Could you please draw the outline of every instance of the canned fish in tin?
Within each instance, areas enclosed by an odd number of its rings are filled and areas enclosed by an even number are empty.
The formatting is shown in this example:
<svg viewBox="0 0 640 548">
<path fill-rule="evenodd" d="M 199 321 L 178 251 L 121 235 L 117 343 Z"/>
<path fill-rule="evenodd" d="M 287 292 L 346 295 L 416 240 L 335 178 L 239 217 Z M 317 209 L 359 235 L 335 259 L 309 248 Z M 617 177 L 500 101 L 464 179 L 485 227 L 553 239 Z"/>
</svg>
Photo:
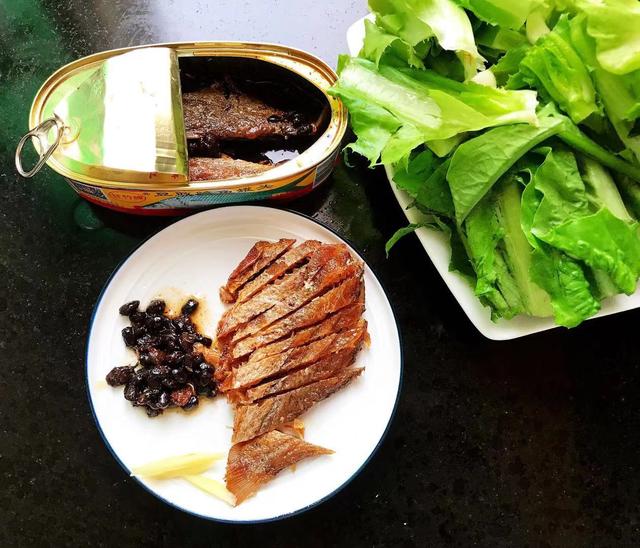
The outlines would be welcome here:
<svg viewBox="0 0 640 548">
<path fill-rule="evenodd" d="M 338 99 L 326 94 L 337 76 L 324 62 L 306 52 L 278 45 L 228 42 L 196 42 L 153 45 L 102 52 L 80 59 L 58 70 L 44 84 L 33 101 L 29 122 L 30 132 L 19 142 L 15 166 L 22 175 L 32 177 L 45 163 L 63 176 L 77 193 L 89 201 L 114 209 L 141 214 L 173 214 L 189 209 L 250 200 L 293 197 L 311 191 L 331 174 L 347 124 L 346 109 Z M 21 164 L 22 148 L 31 139 L 41 159 L 30 171 Z"/>
</svg>

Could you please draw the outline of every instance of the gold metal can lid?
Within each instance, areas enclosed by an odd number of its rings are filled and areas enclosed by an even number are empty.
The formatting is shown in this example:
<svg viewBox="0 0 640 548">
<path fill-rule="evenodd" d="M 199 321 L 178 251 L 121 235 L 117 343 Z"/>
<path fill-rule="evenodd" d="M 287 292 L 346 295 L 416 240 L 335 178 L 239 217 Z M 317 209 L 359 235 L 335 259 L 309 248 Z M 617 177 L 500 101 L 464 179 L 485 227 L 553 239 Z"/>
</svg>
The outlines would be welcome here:
<svg viewBox="0 0 640 548">
<path fill-rule="evenodd" d="M 186 145 L 180 97 L 180 84 L 176 51 L 165 47 L 138 49 L 105 59 L 95 67 L 89 68 L 71 78 L 62 80 L 44 105 L 43 117 L 48 118 L 54 116 L 65 125 L 65 134 L 52 156 L 52 160 L 68 171 L 98 180 L 134 183 L 179 183 L 187 181 Z"/>
</svg>

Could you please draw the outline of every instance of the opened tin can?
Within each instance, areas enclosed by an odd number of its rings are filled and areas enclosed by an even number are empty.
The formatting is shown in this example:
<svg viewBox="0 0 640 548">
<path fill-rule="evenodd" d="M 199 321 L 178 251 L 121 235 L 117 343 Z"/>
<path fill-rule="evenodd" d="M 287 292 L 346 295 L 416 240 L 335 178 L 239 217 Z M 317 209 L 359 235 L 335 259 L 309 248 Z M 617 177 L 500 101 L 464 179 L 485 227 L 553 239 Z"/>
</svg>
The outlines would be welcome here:
<svg viewBox="0 0 640 548">
<path fill-rule="evenodd" d="M 340 100 L 326 93 L 337 78 L 332 69 L 318 58 L 297 49 L 271 44 L 224 42 L 194 42 L 163 44 L 107 51 L 85 57 L 57 70 L 43 85 L 34 99 L 29 118 L 30 131 L 21 139 L 16 152 L 16 167 L 23 176 L 31 177 L 45 164 L 63 176 L 76 192 L 89 201 L 110 208 L 138 214 L 175 214 L 189 209 L 250 200 L 293 197 L 310 191 L 328 177 L 334 167 L 347 124 L 347 112 Z M 22 164 L 21 153 L 27 141 L 32 141 L 40 157 L 36 165 L 28 171 Z"/>
</svg>

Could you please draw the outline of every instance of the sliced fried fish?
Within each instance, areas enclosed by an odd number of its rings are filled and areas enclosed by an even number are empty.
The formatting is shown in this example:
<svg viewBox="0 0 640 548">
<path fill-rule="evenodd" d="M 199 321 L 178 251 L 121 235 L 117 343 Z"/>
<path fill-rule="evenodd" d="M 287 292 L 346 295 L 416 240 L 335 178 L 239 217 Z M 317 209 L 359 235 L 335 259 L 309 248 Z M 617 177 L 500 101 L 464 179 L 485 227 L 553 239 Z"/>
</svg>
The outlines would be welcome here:
<svg viewBox="0 0 640 548">
<path fill-rule="evenodd" d="M 342 369 L 349 367 L 354 361 L 359 348 L 353 349 L 345 349 L 327 356 L 301 369 L 296 370 L 283 377 L 265 382 L 247 390 L 241 396 L 243 403 L 249 403 L 307 385 L 317 381 L 329 378 Z"/>
<path fill-rule="evenodd" d="M 277 428 L 299 416 L 318 402 L 328 397 L 345 386 L 354 378 L 363 372 L 363 368 L 352 368 L 341 371 L 333 377 L 316 382 L 260 401 L 250 405 L 238 405 L 235 412 L 232 444 L 248 440 Z"/>
<path fill-rule="evenodd" d="M 332 333 L 323 338 L 306 345 L 294 348 L 282 353 L 274 355 L 255 361 L 252 356 L 248 361 L 237 368 L 220 389 L 222 390 L 246 388 L 257 384 L 263 380 L 280 375 L 284 372 L 299 368 L 313 363 L 327 355 L 344 350 L 355 350 L 359 349 L 366 336 L 366 321 L 361 319 L 355 328 L 338 333 Z"/>
<path fill-rule="evenodd" d="M 248 283 L 238 292 L 237 301 L 242 302 L 247 300 L 252 297 L 260 291 L 268 284 L 295 267 L 305 260 L 312 252 L 322 245 L 319 241 L 307 240 L 298 246 L 290 250 L 275 261 L 255 278 Z"/>
<path fill-rule="evenodd" d="M 235 495 L 238 504 L 255 494 L 262 485 L 271 480 L 284 469 L 297 463 L 304 459 L 333 453 L 333 451 L 307 442 L 297 437 L 274 430 L 248 441 L 234 445 L 229 452 L 225 478 L 227 489 Z"/>
<path fill-rule="evenodd" d="M 273 166 L 237 159 L 225 158 L 193 157 L 189 159 L 189 179 L 192 181 L 210 181 L 225 180 L 256 175 L 264 172 L 272 168 Z"/>
<path fill-rule="evenodd" d="M 265 288 L 248 301 L 236 304 L 225 312 L 218 325 L 218 339 L 224 339 L 240 327 L 251 321 L 252 328 L 255 332 L 297 309 L 342 280 L 354 275 L 362 267 L 351 256 L 345 245 L 323 245 L 310 256 L 309 261 L 306 265 Z"/>
<path fill-rule="evenodd" d="M 295 239 L 281 239 L 276 242 L 259 241 L 250 249 L 248 253 L 230 275 L 226 284 L 220 290 L 220 297 L 225 302 L 232 302 L 235 300 L 237 293 L 247 282 L 277 259 L 284 253 L 295 243 Z"/>
</svg>

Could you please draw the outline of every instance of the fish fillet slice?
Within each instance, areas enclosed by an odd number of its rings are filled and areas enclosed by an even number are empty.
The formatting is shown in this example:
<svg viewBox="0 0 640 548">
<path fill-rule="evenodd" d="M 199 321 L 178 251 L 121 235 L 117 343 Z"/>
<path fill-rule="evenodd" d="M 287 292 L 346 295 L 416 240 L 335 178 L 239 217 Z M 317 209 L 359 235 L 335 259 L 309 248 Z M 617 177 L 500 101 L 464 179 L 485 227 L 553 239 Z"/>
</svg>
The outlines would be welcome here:
<svg viewBox="0 0 640 548">
<path fill-rule="evenodd" d="M 306 265 L 275 283 L 268 286 L 248 301 L 236 304 L 223 315 L 218 327 L 218 338 L 225 338 L 242 325 L 254 319 L 251 323 L 255 332 L 300 307 L 342 280 L 355 274 L 362 266 L 355 262 L 345 246 L 339 245 L 324 245 L 314 252 Z"/>
<path fill-rule="evenodd" d="M 235 300 L 238 290 L 253 277 L 269 265 L 284 253 L 295 243 L 295 239 L 282 239 L 273 243 L 264 241 L 260 241 L 255 244 L 229 277 L 227 283 L 220 290 L 220 297 L 223 302 L 232 302 Z"/>
<path fill-rule="evenodd" d="M 364 309 L 364 305 L 361 301 L 343 309 L 326 318 L 319 323 L 292 333 L 288 338 L 274 342 L 256 349 L 251 356 L 251 360 L 258 360 L 287 351 L 287 350 L 301 346 L 322 338 L 332 333 L 338 333 L 344 330 L 355 327 L 363 313 Z"/>
<path fill-rule="evenodd" d="M 363 371 L 362 367 L 358 369 L 350 368 L 339 372 L 336 376 L 316 382 L 288 392 L 265 399 L 250 405 L 241 405 L 237 406 L 234 419 L 234 427 L 232 439 L 232 444 L 248 440 L 275 429 L 299 416 L 318 402 L 328 397 L 346 385 Z"/>
<path fill-rule="evenodd" d="M 363 300 L 362 282 L 361 278 L 357 276 L 348 279 L 341 284 L 289 315 L 275 322 L 266 328 L 243 338 L 245 330 L 239 330 L 232 340 L 236 342 L 231 351 L 232 359 L 239 359 L 256 349 L 290 334 L 294 330 L 309 326 L 319 322 L 335 312 L 355 302 L 359 297 Z"/>
<path fill-rule="evenodd" d="M 303 261 L 322 244 L 314 240 L 309 240 L 290 250 L 280 257 L 256 277 L 245 285 L 238 293 L 237 298 L 237 302 L 242 302 L 247 300 L 262 290 L 265 286 L 285 273 L 298 265 Z"/>
<path fill-rule="evenodd" d="M 366 321 L 360 320 L 357 327 L 340 333 L 333 333 L 323 338 L 304 346 L 294 348 L 280 354 L 269 356 L 261 360 L 250 360 L 238 367 L 228 379 L 219 389 L 223 390 L 245 388 L 255 385 L 263 380 L 280 374 L 315 362 L 325 356 L 346 349 L 359 349 L 366 335 Z"/>
<path fill-rule="evenodd" d="M 222 158 L 194 157 L 196 158 L 189 158 L 189 181 L 197 181 L 212 180 L 214 181 L 231 179 L 241 177 L 247 177 L 259 174 L 272 168 L 272 165 L 267 165 L 246 161 L 240 159 Z"/>
<path fill-rule="evenodd" d="M 248 441 L 234 445 L 229 452 L 225 478 L 227 489 L 235 495 L 238 504 L 255 494 L 261 486 L 271 480 L 284 469 L 305 459 L 321 455 L 332 454 L 332 450 L 314 445 L 296 437 L 274 430 Z"/>
<path fill-rule="evenodd" d="M 349 367 L 355 360 L 358 348 L 354 349 L 346 349 L 329 355 L 306 367 L 296 370 L 285 376 L 259 385 L 249 389 L 242 396 L 242 401 L 248 403 L 304 386 L 317 381 L 329 378 L 334 375 L 340 370 Z"/>
</svg>

